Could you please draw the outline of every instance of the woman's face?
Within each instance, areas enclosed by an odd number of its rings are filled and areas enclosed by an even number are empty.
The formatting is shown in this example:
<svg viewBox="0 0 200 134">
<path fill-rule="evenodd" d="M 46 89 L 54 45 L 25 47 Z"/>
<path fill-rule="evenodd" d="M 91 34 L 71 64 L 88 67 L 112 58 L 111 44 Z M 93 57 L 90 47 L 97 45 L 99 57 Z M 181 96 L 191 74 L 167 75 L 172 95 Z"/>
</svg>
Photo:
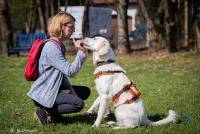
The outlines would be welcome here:
<svg viewBox="0 0 200 134">
<path fill-rule="evenodd" d="M 75 30 L 74 25 L 74 21 L 71 21 L 71 22 L 64 24 L 63 23 L 62 32 L 62 39 L 65 39 L 70 38 L 70 37 Z"/>
</svg>

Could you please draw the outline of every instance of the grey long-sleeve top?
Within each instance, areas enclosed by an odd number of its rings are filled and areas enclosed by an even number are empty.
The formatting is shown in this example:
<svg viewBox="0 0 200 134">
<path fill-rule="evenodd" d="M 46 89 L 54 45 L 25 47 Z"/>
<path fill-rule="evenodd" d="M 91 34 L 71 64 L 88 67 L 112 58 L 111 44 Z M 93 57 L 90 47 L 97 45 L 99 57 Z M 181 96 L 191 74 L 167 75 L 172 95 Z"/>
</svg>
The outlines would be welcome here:
<svg viewBox="0 0 200 134">
<path fill-rule="evenodd" d="M 28 96 L 40 104 L 46 107 L 50 108 L 52 107 L 54 103 L 60 87 L 61 85 L 65 87 L 69 87 L 70 85 L 68 78 L 68 77 L 72 77 L 78 72 L 82 65 L 86 57 L 86 56 L 82 51 L 78 51 L 76 56 L 73 62 L 71 63 L 68 62 L 64 55 L 65 55 L 65 49 L 57 45 L 53 42 L 52 41 L 48 41 L 44 46 L 40 56 L 39 63 L 39 71 L 40 75 L 38 79 L 35 81 L 33 83 L 30 90 L 27 94 Z"/>
</svg>

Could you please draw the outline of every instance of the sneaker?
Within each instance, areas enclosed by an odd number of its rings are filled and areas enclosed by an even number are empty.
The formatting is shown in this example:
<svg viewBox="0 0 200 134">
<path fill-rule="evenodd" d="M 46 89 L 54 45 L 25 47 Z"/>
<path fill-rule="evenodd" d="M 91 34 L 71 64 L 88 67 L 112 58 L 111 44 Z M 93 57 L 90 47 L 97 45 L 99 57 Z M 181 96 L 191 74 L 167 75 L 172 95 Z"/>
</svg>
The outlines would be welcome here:
<svg viewBox="0 0 200 134">
<path fill-rule="evenodd" d="M 52 114 L 51 117 L 51 122 L 54 123 L 61 123 L 62 121 L 62 116 L 59 114 Z"/>
<path fill-rule="evenodd" d="M 48 112 L 47 112 L 39 107 L 38 107 L 36 111 L 35 113 L 34 111 L 34 117 L 40 122 L 38 123 L 45 125 L 43 124 L 47 124 L 51 123 L 51 116 L 48 115 Z"/>
</svg>

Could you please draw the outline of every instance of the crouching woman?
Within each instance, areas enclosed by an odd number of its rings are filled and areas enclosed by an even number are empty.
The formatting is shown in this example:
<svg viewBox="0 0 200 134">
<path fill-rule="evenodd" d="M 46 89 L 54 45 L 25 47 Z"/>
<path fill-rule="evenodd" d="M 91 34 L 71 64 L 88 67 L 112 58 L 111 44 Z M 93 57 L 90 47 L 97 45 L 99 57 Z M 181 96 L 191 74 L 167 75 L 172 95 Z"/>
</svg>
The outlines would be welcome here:
<svg viewBox="0 0 200 134">
<path fill-rule="evenodd" d="M 37 108 L 37 109 L 34 115 L 42 124 L 54 123 L 60 120 L 60 114 L 67 114 L 71 113 L 78 112 L 84 107 L 84 100 L 88 98 L 90 94 L 89 88 L 85 86 L 79 86 L 71 85 L 67 77 L 73 77 L 80 69 L 86 59 L 86 55 L 85 50 L 82 46 L 82 40 L 74 41 L 74 45 L 78 50 L 75 59 L 71 64 L 65 57 L 66 50 L 62 42 L 70 37 L 74 31 L 75 18 L 71 15 L 64 12 L 60 12 L 52 18 L 48 25 L 48 31 L 51 39 L 46 42 L 42 50 L 39 60 L 39 77 L 32 85 L 30 90 L 27 94 L 33 101 Z M 57 45 L 53 40 L 58 41 L 61 45 Z"/>
</svg>

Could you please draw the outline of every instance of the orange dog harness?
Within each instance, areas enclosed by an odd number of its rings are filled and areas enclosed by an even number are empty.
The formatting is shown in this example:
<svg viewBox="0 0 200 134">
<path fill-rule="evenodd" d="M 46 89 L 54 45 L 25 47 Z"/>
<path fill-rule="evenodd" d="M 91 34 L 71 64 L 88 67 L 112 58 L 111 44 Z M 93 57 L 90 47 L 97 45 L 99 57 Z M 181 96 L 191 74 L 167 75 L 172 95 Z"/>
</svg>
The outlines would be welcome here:
<svg viewBox="0 0 200 134">
<path fill-rule="evenodd" d="M 124 93 L 125 92 L 129 92 L 131 94 L 132 98 L 125 100 L 126 101 L 122 104 L 129 104 L 140 98 L 141 98 L 141 94 L 137 89 L 135 85 L 135 83 L 134 85 L 131 81 L 131 83 L 125 86 L 123 86 L 125 87 L 116 94 L 114 96 L 112 99 L 112 103 L 115 104 L 119 101 L 120 95 Z M 115 73 L 125 73 L 122 71 L 101 71 L 95 74 L 95 79 L 96 79 L 104 75 L 113 75 Z"/>
<path fill-rule="evenodd" d="M 120 95 L 125 92 L 129 92 L 132 96 L 132 98 L 125 100 L 126 101 L 122 104 L 129 104 L 140 98 L 141 98 L 141 94 L 137 89 L 135 85 L 131 82 L 132 83 L 125 86 L 123 86 L 125 87 L 116 94 L 115 95 L 112 100 L 112 103 L 115 104 L 119 101 Z"/>
</svg>

